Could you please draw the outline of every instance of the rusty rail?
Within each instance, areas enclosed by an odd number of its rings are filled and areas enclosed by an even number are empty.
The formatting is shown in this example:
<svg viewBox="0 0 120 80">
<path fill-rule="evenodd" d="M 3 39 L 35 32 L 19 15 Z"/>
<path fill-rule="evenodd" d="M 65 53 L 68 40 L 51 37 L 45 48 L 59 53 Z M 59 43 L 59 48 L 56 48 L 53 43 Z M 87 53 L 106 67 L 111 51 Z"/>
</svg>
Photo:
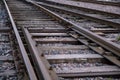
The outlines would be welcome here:
<svg viewBox="0 0 120 80">
<path fill-rule="evenodd" d="M 19 47 L 20 50 L 25 64 L 28 74 L 30 80 L 38 80 L 35 73 L 30 61 L 26 51 L 25 49 L 22 41 L 18 31 L 17 28 L 17 27 L 14 21 L 8 6 L 5 0 L 3 0 L 4 3 L 7 10 L 8 14 L 9 15 L 12 26 L 13 29 L 15 33 L 15 37 L 16 36 Z"/>
</svg>

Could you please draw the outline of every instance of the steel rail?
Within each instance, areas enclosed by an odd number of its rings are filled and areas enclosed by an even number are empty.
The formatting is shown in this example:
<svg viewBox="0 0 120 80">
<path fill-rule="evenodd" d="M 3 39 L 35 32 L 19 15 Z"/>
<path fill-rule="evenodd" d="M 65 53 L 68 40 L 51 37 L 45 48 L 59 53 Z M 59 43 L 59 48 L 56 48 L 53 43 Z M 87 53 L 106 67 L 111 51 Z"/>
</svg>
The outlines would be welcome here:
<svg viewBox="0 0 120 80">
<path fill-rule="evenodd" d="M 110 76 L 111 74 L 111 76 L 115 75 L 119 75 L 120 73 L 120 72 L 95 72 L 91 73 L 87 72 L 88 73 L 66 73 L 68 74 L 65 73 L 61 74 L 63 73 L 58 74 L 58 76 L 63 77 L 79 77 L 77 76 L 81 77 L 88 76 L 93 76 L 91 77 L 96 76 Z"/>
<path fill-rule="evenodd" d="M 14 21 L 8 6 L 6 0 L 3 0 L 4 3 L 8 13 L 12 26 L 13 29 L 15 33 L 15 37 L 16 36 L 19 47 L 20 51 L 21 51 L 22 57 L 26 67 L 28 74 L 30 80 L 38 80 L 35 73 L 30 61 L 26 51 L 25 49 L 22 41 L 18 31 L 17 28 L 17 27 Z"/>
<path fill-rule="evenodd" d="M 100 0 L 102 1 L 94 0 L 74 0 L 72 1 L 85 2 L 93 3 L 105 5 L 118 6 L 120 7 L 120 2 L 114 1 L 104 1 Z"/>
<path fill-rule="evenodd" d="M 37 47 L 37 43 L 34 41 L 33 41 L 32 37 L 29 32 L 27 28 L 23 27 L 22 28 L 22 29 L 25 35 L 26 39 L 27 40 L 31 50 L 32 54 L 31 54 L 35 62 L 34 65 L 35 63 L 37 68 L 36 69 L 42 73 L 42 76 L 44 80 L 58 80 L 58 78 L 56 74 L 55 73 L 46 59 L 43 55 L 43 54 L 38 51 Z"/>
<path fill-rule="evenodd" d="M 67 25 L 73 26 L 75 27 L 70 27 L 71 29 L 75 29 L 77 32 L 86 37 L 94 42 L 95 42 L 108 50 L 112 52 L 119 57 L 120 57 L 120 46 L 117 45 L 112 42 L 108 41 L 107 41 L 103 38 L 85 29 L 73 23 L 72 22 L 65 19 L 51 11 L 37 4 L 32 1 L 27 1 L 34 5 L 38 7 L 43 11 L 53 17 L 61 22 L 65 23 Z M 113 58 L 118 62 L 111 61 L 113 60 L 110 58 L 109 59 L 107 55 L 107 58 L 106 55 L 104 56 L 104 52 L 103 51 L 103 56 L 109 60 L 115 64 L 119 66 L 120 66 L 120 62 L 119 59 L 115 58 L 117 57 Z"/>
<path fill-rule="evenodd" d="M 112 20 L 104 19 L 97 17 L 92 16 L 82 13 L 76 12 L 72 10 L 64 9 L 56 6 L 44 4 L 45 3 L 35 2 L 41 5 L 46 6 L 50 8 L 60 10 L 68 13 L 77 15 L 81 17 L 86 18 L 93 21 L 102 23 L 111 25 L 112 26 L 116 28 L 120 28 L 119 25 L 120 27 L 120 23 L 111 21 Z"/>
<path fill-rule="evenodd" d="M 68 4 L 62 3 L 53 2 L 49 1 L 46 0 L 45 2 L 56 4 L 64 6 L 67 6 L 80 9 L 86 11 L 91 11 L 103 14 L 114 16 L 114 15 L 119 17 L 120 15 L 120 14 L 117 13 L 107 12 L 100 10 L 88 8 L 77 6 Z"/>
</svg>

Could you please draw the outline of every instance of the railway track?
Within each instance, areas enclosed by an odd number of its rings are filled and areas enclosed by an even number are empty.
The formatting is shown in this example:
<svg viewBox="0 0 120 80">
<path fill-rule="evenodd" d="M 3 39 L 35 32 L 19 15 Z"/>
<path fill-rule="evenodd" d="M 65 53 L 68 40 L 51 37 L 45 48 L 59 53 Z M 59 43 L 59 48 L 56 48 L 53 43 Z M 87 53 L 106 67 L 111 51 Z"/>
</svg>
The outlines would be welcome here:
<svg viewBox="0 0 120 80">
<path fill-rule="evenodd" d="M 46 5 L 45 5 L 41 3 L 41 5 L 44 5 L 44 7 L 45 7 L 51 10 L 63 17 L 68 20 L 74 22 L 72 23 L 78 24 L 79 27 L 82 27 L 92 32 L 93 32 L 98 35 L 104 38 L 109 41 L 114 42 L 110 44 L 116 43 L 115 44 L 119 46 L 119 29 L 117 29 L 110 25 L 110 23 L 103 24 L 101 20 L 101 23 L 100 21 L 96 22 L 98 23 L 94 22 L 96 20 L 95 18 L 94 21 L 92 21 L 92 18 L 91 20 L 84 18 L 83 18 L 80 16 L 76 14 L 74 14 L 74 11 L 70 13 L 71 12 L 63 10 L 53 7 L 55 6 L 48 6 L 46 7 Z M 104 23 L 104 20 L 103 21 Z"/>
<path fill-rule="evenodd" d="M 120 1 L 118 0 L 73 0 L 71 1 L 75 1 L 80 2 L 78 1 L 82 2 L 86 2 L 89 3 L 87 2 L 92 3 L 105 5 L 117 6 L 120 6 Z"/>
<path fill-rule="evenodd" d="M 35 73 L 31 64 L 29 60 L 29 58 L 23 44 L 19 34 L 14 23 L 13 24 L 13 20 L 10 13 L 9 12 L 8 7 L 5 2 L 6 1 L 0 1 L 0 80 L 27 80 L 31 79 L 32 80 L 36 80 L 36 78 Z"/>
<path fill-rule="evenodd" d="M 118 46 L 120 45 L 119 42 L 119 37 L 120 33 L 119 33 L 120 31 L 119 26 L 120 24 L 117 24 L 119 25 L 115 27 L 115 23 L 117 22 L 113 21 L 115 22 L 110 21 L 112 22 L 107 21 L 109 22 L 105 22 L 104 18 L 103 20 L 99 20 L 98 18 L 95 19 L 94 17 L 94 19 L 89 17 L 89 19 L 86 15 L 86 17 L 82 17 L 81 15 L 76 14 L 77 12 L 75 14 L 73 10 L 69 11 L 71 9 L 67 10 L 69 9 L 64 10 L 63 7 L 61 10 L 60 6 L 58 9 L 58 6 L 54 6 L 47 4 L 41 3 L 37 3 L 40 4 L 45 7 L 53 11 L 66 19 L 76 24 L 77 24 L 82 27 L 99 35 L 105 38 L 110 41 L 115 42 L 113 43 L 118 44 Z M 88 19 L 85 18 L 87 17 Z M 109 20 L 111 20 L 110 18 Z M 103 23 L 104 22 L 106 23 Z"/>
<path fill-rule="evenodd" d="M 29 72 L 31 72 L 30 75 L 31 73 L 34 77 L 34 73 L 33 75 L 32 72 L 31 63 L 28 61 L 30 60 L 26 61 L 24 60 L 27 60 L 27 57 L 25 55 L 26 53 L 24 51 L 24 47 L 20 45 L 24 45 L 20 42 L 21 40 L 19 38 L 19 33 L 18 35 L 16 30 L 15 32 L 15 28 L 9 15 L 9 11 L 8 13 L 6 6 L 3 1 L 0 1 L 0 80 L 27 80 L 29 79 Z M 27 69 L 26 65 L 28 65 L 30 69 Z M 28 72 L 26 71 L 29 70 Z M 25 56 L 26 58 L 24 58 Z M 32 78 L 34 79 L 36 78 Z"/>
<path fill-rule="evenodd" d="M 60 11 L 64 13 L 67 13 L 69 16 L 69 14 L 73 14 L 73 18 L 74 16 L 75 15 L 81 17 L 79 18 L 84 18 L 90 20 L 101 23 L 109 25 L 108 24 L 111 26 L 116 27 L 114 28 L 119 28 L 120 22 L 120 17 L 115 15 L 109 15 L 109 13 L 108 13 L 105 15 L 101 14 L 98 12 L 89 11 L 89 13 L 87 10 L 85 11 L 80 10 L 80 7 L 79 9 L 68 7 L 66 6 L 68 5 L 64 6 L 59 6 L 56 4 L 47 3 L 39 2 L 35 2 L 45 7 L 55 10 L 60 12 Z"/>
<path fill-rule="evenodd" d="M 120 16 L 119 7 L 115 6 L 102 5 L 98 4 L 91 3 L 79 2 L 72 1 L 68 0 L 62 0 L 58 1 L 50 0 L 46 0 L 41 2 L 45 2 L 53 5 L 55 5 L 67 7 L 73 9 L 77 9 L 83 11 L 87 12 L 86 13 L 90 12 L 94 12 L 92 14 L 96 13 L 97 15 L 97 13 L 100 14 L 100 13 L 104 15 L 108 15 L 115 16 L 115 15 L 119 17 Z"/>
<path fill-rule="evenodd" d="M 98 36 L 91 33 L 91 32 L 87 31 L 84 29 L 79 27 L 75 24 L 70 21 L 67 20 L 37 4 L 32 2 L 28 2 L 17 0 L 9 0 L 5 2 L 7 2 L 10 12 L 12 14 L 11 19 L 13 18 L 14 21 L 17 29 L 16 29 L 24 35 L 24 37 L 20 36 L 22 39 L 26 38 L 23 41 L 27 42 L 30 54 L 29 55 L 30 58 L 38 79 L 39 80 L 66 80 L 87 79 L 91 79 L 89 80 L 96 79 L 113 79 L 111 80 L 117 79 L 119 80 L 120 70 L 119 65 L 120 67 L 119 56 L 119 47 L 117 47 L 107 42 L 106 42 L 102 39 L 104 43 L 102 45 L 102 41 L 95 41 L 99 39 L 102 40 Z M 109 49 L 113 48 L 111 47 L 115 47 L 114 51 L 110 51 Z M 109 44 L 111 46 L 105 46 Z M 87 34 L 90 33 L 89 35 Z M 33 80 L 35 79 L 30 79 Z"/>
</svg>

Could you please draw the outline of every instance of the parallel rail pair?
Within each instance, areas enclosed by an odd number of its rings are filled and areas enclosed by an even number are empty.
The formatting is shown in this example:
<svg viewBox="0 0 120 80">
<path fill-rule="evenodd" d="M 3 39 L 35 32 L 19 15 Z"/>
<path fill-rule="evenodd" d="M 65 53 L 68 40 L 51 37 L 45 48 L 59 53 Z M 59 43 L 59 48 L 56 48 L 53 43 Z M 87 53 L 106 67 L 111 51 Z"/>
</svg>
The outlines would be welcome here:
<svg viewBox="0 0 120 80">
<path fill-rule="evenodd" d="M 58 78 L 53 69 L 48 62 L 48 61 L 45 56 L 43 51 L 41 50 L 39 45 L 45 43 L 49 43 L 58 42 L 63 43 L 61 42 L 68 43 L 73 43 L 73 44 L 79 41 L 98 53 L 102 54 L 101 55 L 109 60 L 118 66 L 120 66 L 119 58 L 118 60 L 115 55 L 110 57 L 107 53 L 111 52 L 118 56 L 120 56 L 120 49 L 119 47 L 115 45 L 110 43 L 111 42 L 106 41 L 102 38 L 96 35 L 73 23 L 72 22 L 65 19 L 47 9 L 31 1 L 26 2 L 23 5 L 24 1 L 23 2 L 22 0 L 20 4 L 20 8 L 16 5 L 16 4 L 20 2 L 20 1 L 17 0 L 13 0 L 13 2 L 9 1 L 8 0 L 6 4 L 6 1 L 4 0 L 12 25 L 15 32 L 16 37 L 18 41 L 19 47 L 22 54 L 22 55 L 30 80 L 52 80 L 58 80 Z M 48 37 L 48 40 L 44 39 L 40 39 L 38 38 L 42 38 L 40 34 L 41 33 L 47 33 L 45 32 L 51 33 L 54 32 L 61 33 L 59 32 L 60 30 L 62 34 L 65 30 L 67 33 L 67 35 L 64 35 L 65 37 L 69 35 L 68 34 L 74 38 L 75 39 L 66 39 L 65 41 L 60 39 L 61 40 L 50 40 L 50 42 Z M 27 43 L 29 47 L 30 55 L 30 57 L 28 57 L 28 55 L 23 43 L 23 42 L 19 33 L 18 28 L 22 29 L 23 35 L 25 36 Z M 60 26 L 57 22 L 61 23 L 65 26 L 66 26 L 65 28 L 61 27 L 58 27 L 58 29 L 54 27 L 53 26 L 57 25 Z M 105 75 L 118 75 L 120 74 L 119 70 L 118 72 L 114 72 L 110 74 L 106 73 Z M 53 34 L 48 36 L 58 36 L 62 36 Z M 22 6 L 26 4 L 30 6 L 24 6 L 25 8 Z M 47 36 L 49 35 L 47 34 L 46 35 L 44 34 L 43 37 Z M 20 14 L 20 10 L 22 14 L 23 12 L 24 14 L 25 15 Z M 54 28 L 49 28 L 50 25 Z M 45 14 L 43 16 L 43 12 L 47 13 Z M 46 20 L 48 22 L 52 22 L 50 23 L 46 23 Z M 30 58 L 32 58 L 32 65 Z M 40 16 L 37 14 L 41 13 Z M 30 15 L 33 14 L 34 14 L 34 16 L 32 16 Z M 30 12 L 32 13 L 30 14 L 27 13 Z M 49 15 L 49 17 L 45 17 L 48 15 Z M 116 61 L 113 61 L 113 57 L 114 59 Z M 91 76 L 94 74 L 90 75 L 89 73 L 89 76 Z M 34 20 L 32 20 L 32 17 L 33 17 Z M 13 21 L 16 20 L 16 23 Z M 70 75 L 66 75 L 67 76 L 72 76 Z M 22 18 L 23 15 L 24 19 Z M 46 27 L 44 27 L 45 25 L 46 24 Z M 77 75 L 74 76 L 78 76 L 78 73 Z M 36 17 L 35 14 L 35 12 L 36 13 Z M 31 6 L 33 7 L 28 7 Z M 103 51 L 100 50 L 102 49 Z M 16 8 L 14 7 L 16 6 Z M 21 8 L 23 9 L 19 9 Z M 12 12 L 12 16 L 11 14 Z M 20 15 L 21 17 L 19 17 Z M 37 22 L 38 20 L 38 24 Z M 96 46 L 97 44 L 97 48 Z M 64 75 L 65 77 L 65 73 Z M 61 76 L 63 76 L 62 74 Z M 11 7 L 8 7 L 9 6 Z M 25 11 L 26 10 L 28 11 Z M 32 12 L 33 10 L 33 13 Z M 40 22 L 42 23 L 39 23 Z M 37 33 L 39 34 L 36 34 Z M 81 37 L 83 38 L 80 38 Z M 108 50 L 105 50 L 106 49 Z"/>
</svg>

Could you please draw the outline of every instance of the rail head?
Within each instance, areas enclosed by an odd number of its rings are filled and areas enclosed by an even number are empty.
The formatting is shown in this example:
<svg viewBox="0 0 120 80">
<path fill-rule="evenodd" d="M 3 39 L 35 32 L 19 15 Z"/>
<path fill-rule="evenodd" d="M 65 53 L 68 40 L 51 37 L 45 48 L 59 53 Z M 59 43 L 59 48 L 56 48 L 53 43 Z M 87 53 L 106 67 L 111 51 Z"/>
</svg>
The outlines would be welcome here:
<svg viewBox="0 0 120 80">
<path fill-rule="evenodd" d="M 19 48 L 21 52 L 24 63 L 27 70 L 28 74 L 30 80 L 38 80 L 35 73 L 31 63 L 28 56 L 22 41 L 18 31 L 15 23 L 12 16 L 8 6 L 6 0 L 3 0 L 4 3 L 8 14 L 12 25 L 13 30 L 15 34 L 18 44 Z"/>
</svg>

